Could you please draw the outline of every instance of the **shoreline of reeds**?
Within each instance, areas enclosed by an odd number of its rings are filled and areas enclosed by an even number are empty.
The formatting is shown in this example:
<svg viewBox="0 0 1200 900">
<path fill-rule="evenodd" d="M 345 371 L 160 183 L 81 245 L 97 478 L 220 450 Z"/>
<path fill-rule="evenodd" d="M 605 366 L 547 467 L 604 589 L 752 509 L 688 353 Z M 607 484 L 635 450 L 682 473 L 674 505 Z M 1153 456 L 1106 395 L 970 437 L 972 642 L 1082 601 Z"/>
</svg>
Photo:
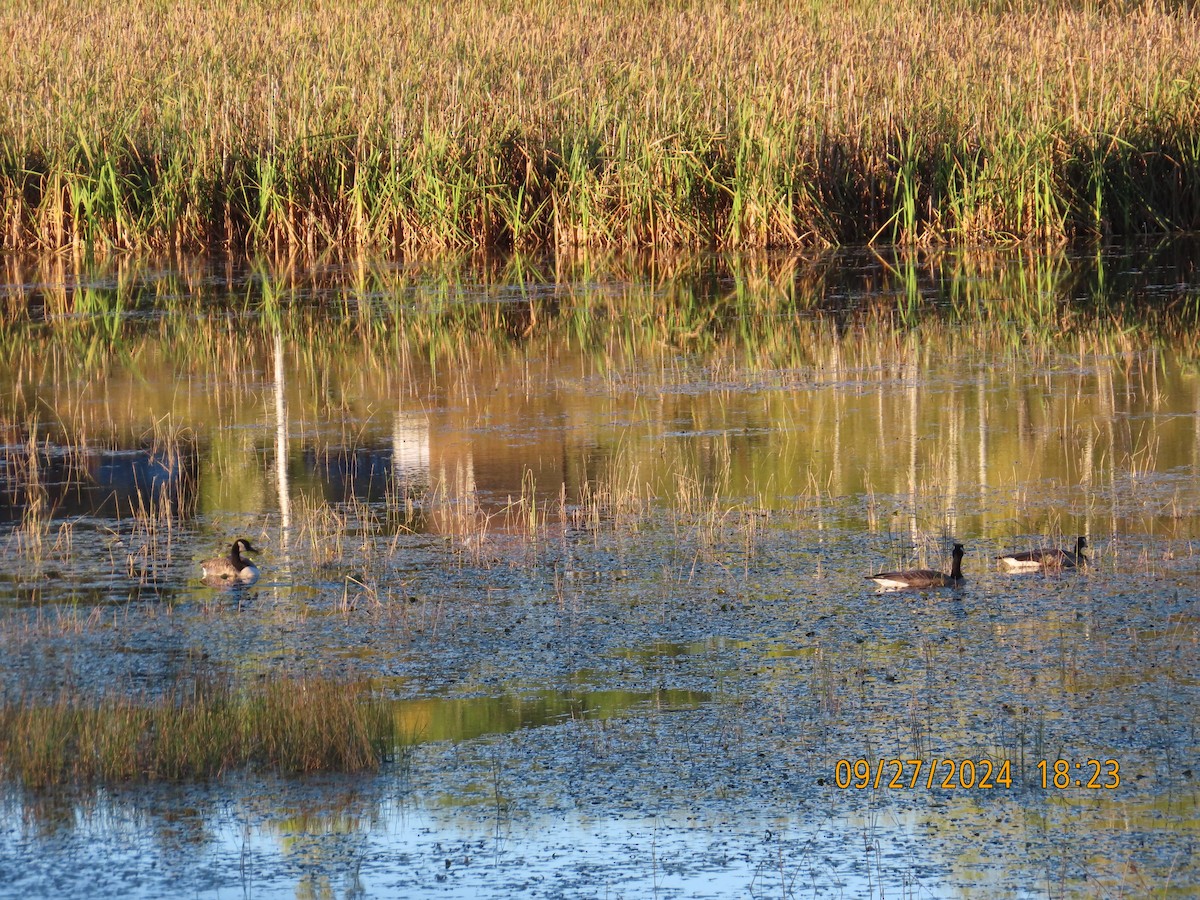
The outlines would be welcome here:
<svg viewBox="0 0 1200 900">
<path fill-rule="evenodd" d="M 203 780 L 238 771 L 269 771 L 284 775 L 332 772 L 352 773 L 375 771 L 398 751 L 396 726 L 387 704 L 370 698 L 362 684 L 315 678 L 267 677 L 238 686 L 227 679 L 194 679 L 153 697 L 113 691 L 97 697 L 65 688 L 57 696 L 7 697 L 0 705 L 0 778 L 31 788 L 135 782 Z"/>
<path fill-rule="evenodd" d="M 712 0 L 561 5 L 541 0 L 511 8 L 469 0 L 445 4 L 331 3 L 306 11 L 192 1 L 166 10 L 151 2 L 61 0 L 40 9 L 0 12 L 14 50 L 0 66 L 0 240 L 5 249 L 317 251 L 330 246 L 379 252 L 552 247 L 796 248 L 861 243 L 1043 243 L 1200 229 L 1200 15 L 1185 3 L 993 4 L 948 0 L 932 5 L 906 0 L 838 5 L 792 0 L 742 7 Z"/>
</svg>

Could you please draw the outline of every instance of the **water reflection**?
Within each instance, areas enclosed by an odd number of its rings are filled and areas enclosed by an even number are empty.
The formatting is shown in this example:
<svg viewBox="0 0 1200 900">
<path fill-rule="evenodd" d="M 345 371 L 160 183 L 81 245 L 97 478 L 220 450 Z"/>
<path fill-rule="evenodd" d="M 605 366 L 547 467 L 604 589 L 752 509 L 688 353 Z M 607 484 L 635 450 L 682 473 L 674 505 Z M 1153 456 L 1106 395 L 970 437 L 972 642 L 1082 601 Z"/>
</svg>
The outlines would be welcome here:
<svg viewBox="0 0 1200 900">
<path fill-rule="evenodd" d="M 29 444 L 5 447 L 6 459 L 0 466 L 0 495 L 7 501 L 0 504 L 0 522 L 18 522 L 33 507 L 49 509 L 57 519 L 70 519 L 84 516 L 117 519 L 158 507 L 160 514 L 181 518 L 189 515 L 196 498 L 196 488 L 200 475 L 200 458 L 195 446 L 183 445 L 167 456 L 151 446 L 106 450 L 57 445 L 47 442 L 33 446 Z"/>
<path fill-rule="evenodd" d="M 463 699 L 438 698 L 394 701 L 392 705 L 398 733 L 410 742 L 463 741 L 491 734 L 504 734 L 521 729 L 561 723 L 565 721 L 603 719 L 639 708 L 661 711 L 693 709 L 712 699 L 705 691 L 661 690 L 650 692 L 620 691 L 552 691 L 540 690 L 531 697 L 487 697 Z"/>
<path fill-rule="evenodd" d="M 296 500 L 410 506 L 400 526 L 458 534 L 502 525 L 513 500 L 576 503 L 599 485 L 638 492 L 664 503 L 687 490 L 781 507 L 810 494 L 867 499 L 866 524 L 878 528 L 896 511 L 906 532 L 1013 534 L 1146 530 L 1142 509 L 1169 514 L 1154 526 L 1195 533 L 1195 475 L 1200 472 L 1200 388 L 1189 316 L 1197 316 L 1191 265 L 1159 251 L 1136 259 L 937 256 L 926 260 L 713 261 L 660 282 L 630 273 L 626 282 L 552 280 L 513 299 L 495 272 L 464 273 L 454 282 L 430 283 L 385 269 L 340 281 L 336 268 L 314 273 L 266 269 L 233 275 L 223 284 L 189 272 L 133 271 L 84 288 L 46 271 L 31 283 L 11 268 L 4 331 L 9 348 L 0 369 L 8 443 L 0 517 L 14 523 L 27 514 L 32 461 L 50 507 L 61 516 L 126 514 L 165 496 L 175 514 L 210 516 L 221 510 L 287 519 Z M 90 360 L 111 370 L 101 386 L 78 358 L 77 341 L 98 323 L 76 313 L 84 289 L 125 313 Z M 172 304 L 224 302 L 231 318 L 178 314 Z M 537 327 L 510 328 L 513 305 L 525 308 Z M 143 435 L 162 435 L 149 449 Z"/>
</svg>

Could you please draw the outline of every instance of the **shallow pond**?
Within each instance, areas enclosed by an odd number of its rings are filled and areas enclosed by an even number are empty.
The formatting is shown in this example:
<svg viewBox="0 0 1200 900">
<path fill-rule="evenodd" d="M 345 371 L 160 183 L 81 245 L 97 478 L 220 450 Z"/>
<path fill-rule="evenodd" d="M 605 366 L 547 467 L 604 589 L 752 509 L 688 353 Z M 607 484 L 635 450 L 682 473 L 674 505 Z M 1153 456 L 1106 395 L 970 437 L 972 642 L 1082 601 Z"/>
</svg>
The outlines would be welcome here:
<svg viewBox="0 0 1200 900">
<path fill-rule="evenodd" d="M 203 784 L 126 785 L 48 793 L 5 787 L 0 822 L 0 883 L 20 895 L 708 897 L 761 896 L 1185 896 L 1196 890 L 1200 666 L 1200 282 L 1192 244 L 1065 256 L 841 253 L 821 257 L 467 261 L 434 263 L 235 264 L 202 260 L 76 266 L 64 260 L 6 260 L 0 340 L 0 697 L 157 693 L 207 672 L 245 681 L 275 672 L 367 681 L 390 706 L 405 746 L 377 775 L 293 778 L 241 773 Z M 962 587 L 879 594 L 864 574 L 913 565 L 946 568 L 954 541 L 967 545 Z M 245 535 L 264 575 L 253 587 L 217 591 L 200 583 L 199 563 Z M 1092 563 L 1081 569 L 1009 575 L 994 560 L 1003 550 L 1070 545 L 1086 534 Z"/>
</svg>

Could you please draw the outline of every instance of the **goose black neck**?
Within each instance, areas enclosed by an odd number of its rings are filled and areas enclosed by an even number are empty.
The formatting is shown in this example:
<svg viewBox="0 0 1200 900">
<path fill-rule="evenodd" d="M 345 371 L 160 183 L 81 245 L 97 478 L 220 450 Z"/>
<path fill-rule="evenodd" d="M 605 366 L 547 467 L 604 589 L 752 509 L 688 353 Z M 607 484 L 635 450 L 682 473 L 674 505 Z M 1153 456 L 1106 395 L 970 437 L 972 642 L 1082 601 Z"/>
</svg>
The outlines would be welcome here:
<svg viewBox="0 0 1200 900">
<path fill-rule="evenodd" d="M 961 564 L 964 553 L 964 548 L 960 545 L 955 545 L 952 555 L 952 561 L 951 578 L 955 580 L 961 580 L 963 577 L 961 568 Z"/>
</svg>

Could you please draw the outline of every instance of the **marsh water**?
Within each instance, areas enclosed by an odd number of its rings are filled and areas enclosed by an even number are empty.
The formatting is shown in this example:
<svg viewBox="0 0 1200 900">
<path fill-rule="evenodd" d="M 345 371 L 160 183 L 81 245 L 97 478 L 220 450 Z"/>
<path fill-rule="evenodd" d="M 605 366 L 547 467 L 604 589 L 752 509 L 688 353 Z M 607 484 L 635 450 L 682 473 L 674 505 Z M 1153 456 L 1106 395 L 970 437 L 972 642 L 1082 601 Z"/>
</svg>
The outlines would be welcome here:
<svg viewBox="0 0 1200 900">
<path fill-rule="evenodd" d="M 815 256 L 286 262 L 5 259 L 0 347 L 0 691 L 5 699 L 57 694 L 150 696 L 207 671 L 247 682 L 271 672 L 364 681 L 390 704 L 405 743 L 377 774 L 294 778 L 244 771 L 200 783 L 134 783 L 36 792 L 9 781 L 0 806 L 0 894 L 13 896 L 498 897 L 935 897 L 1188 896 L 1198 889 L 1200 690 L 1200 246 L 1178 244 L 1075 254 L 842 252 Z M 965 583 L 956 589 L 879 593 L 865 574 L 915 565 L 946 569 L 952 543 L 966 544 Z M 240 536 L 255 543 L 261 580 L 231 591 L 204 586 L 198 565 Z M 1070 545 L 1087 536 L 1091 564 L 1081 569 L 1008 575 L 994 560 L 1003 551 Z"/>
</svg>

